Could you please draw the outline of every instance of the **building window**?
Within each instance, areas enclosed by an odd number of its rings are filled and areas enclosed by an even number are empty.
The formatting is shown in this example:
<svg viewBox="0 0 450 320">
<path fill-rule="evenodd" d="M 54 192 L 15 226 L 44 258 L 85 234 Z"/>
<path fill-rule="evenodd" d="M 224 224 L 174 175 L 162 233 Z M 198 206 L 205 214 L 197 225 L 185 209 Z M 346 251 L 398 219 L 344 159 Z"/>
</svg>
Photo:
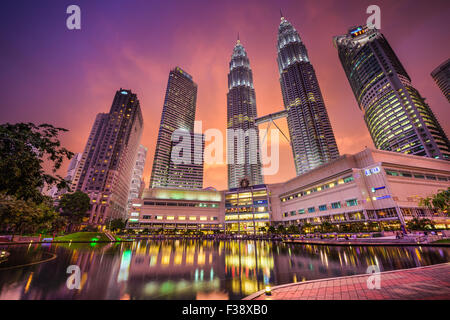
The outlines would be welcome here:
<svg viewBox="0 0 450 320">
<path fill-rule="evenodd" d="M 333 202 L 335 203 L 331 203 L 331 205 L 332 209 L 336 209 L 341 208 L 341 203 L 339 202 Z"/>
<path fill-rule="evenodd" d="M 286 212 L 284 213 L 283 214 L 284 217 L 288 217 L 288 212 Z"/>
<path fill-rule="evenodd" d="M 189 219 L 191 221 L 196 221 L 197 219 L 197 217 L 195 216 L 190 216 Z"/>
<path fill-rule="evenodd" d="M 144 215 L 143 218 L 144 220 L 148 220 L 151 219 L 151 215 Z"/>
<path fill-rule="evenodd" d="M 156 220 L 162 220 L 163 218 L 163 216 L 156 216 Z"/>
<path fill-rule="evenodd" d="M 400 176 L 411 178 L 412 176 L 412 174 L 410 173 L 404 172 L 399 173 L 402 175 Z"/>
<path fill-rule="evenodd" d="M 207 217 L 203 216 L 201 216 L 200 219 L 200 221 L 207 221 Z"/>
<path fill-rule="evenodd" d="M 290 214 L 292 216 L 296 215 L 296 212 L 295 211 L 291 211 Z"/>
<path fill-rule="evenodd" d="M 184 216 L 180 216 L 179 215 L 178 220 L 186 220 L 186 217 Z"/>
<path fill-rule="evenodd" d="M 398 172 L 389 170 L 386 170 L 386 174 L 392 176 L 399 176 Z"/>
<path fill-rule="evenodd" d="M 315 212 L 315 207 L 312 207 L 308 208 L 308 213 L 312 213 Z"/>
<path fill-rule="evenodd" d="M 319 207 L 319 211 L 326 211 L 327 210 L 327 206 L 325 205 L 320 205 Z"/>
<path fill-rule="evenodd" d="M 298 214 L 304 214 L 305 213 L 305 209 L 299 209 L 298 212 Z"/>
<path fill-rule="evenodd" d="M 348 183 L 355 180 L 354 179 L 352 176 L 347 176 L 349 177 L 344 177 L 344 183 Z"/>
<path fill-rule="evenodd" d="M 173 216 L 167 216 L 166 219 L 169 220 L 173 220 L 176 218 Z"/>
<path fill-rule="evenodd" d="M 347 200 L 346 202 L 347 206 L 354 206 L 358 205 L 357 199 L 350 199 L 352 200 Z"/>
</svg>

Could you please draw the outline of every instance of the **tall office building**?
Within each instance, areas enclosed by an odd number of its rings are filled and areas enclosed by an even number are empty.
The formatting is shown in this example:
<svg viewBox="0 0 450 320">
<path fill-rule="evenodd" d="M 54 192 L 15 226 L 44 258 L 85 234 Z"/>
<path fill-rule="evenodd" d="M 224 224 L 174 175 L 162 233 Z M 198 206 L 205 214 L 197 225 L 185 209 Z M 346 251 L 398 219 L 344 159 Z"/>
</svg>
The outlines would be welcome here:
<svg viewBox="0 0 450 320">
<path fill-rule="evenodd" d="M 449 102 L 450 102 L 450 59 L 448 59 L 431 72 L 431 75 L 434 80 L 438 86 Z"/>
<path fill-rule="evenodd" d="M 76 171 L 81 161 L 82 155 L 82 153 L 76 153 L 71 160 L 71 161 L 67 170 L 67 173 L 65 179 L 66 180 L 70 182 L 72 182 L 74 178 Z"/>
<path fill-rule="evenodd" d="M 228 76 L 227 113 L 227 149 L 228 171 L 228 185 L 229 189 L 238 187 L 242 179 L 247 179 L 250 186 L 255 185 L 263 184 L 263 178 L 261 172 L 261 166 L 258 129 L 254 122 L 257 115 L 255 95 L 252 72 L 247 54 L 239 39 L 238 39 L 233 51 L 229 65 L 230 69 Z"/>
<path fill-rule="evenodd" d="M 300 175 L 321 165 L 339 157 L 339 152 L 331 125 L 314 69 L 309 59 L 307 50 L 297 31 L 283 16 L 279 26 L 277 50 L 281 89 L 285 108 L 287 112 L 287 120 L 297 176 Z"/>
<path fill-rule="evenodd" d="M 91 200 L 90 217 L 85 219 L 86 224 L 105 225 L 110 218 L 125 218 L 131 178 L 136 161 L 141 136 L 143 128 L 143 119 L 137 95 L 128 90 L 119 89 L 116 93 L 109 113 L 101 113 L 97 115 L 73 181 L 73 190 L 80 190 L 88 194 Z"/>
<path fill-rule="evenodd" d="M 338 51 L 339 57 L 359 106 L 364 114 L 364 119 L 375 145 L 378 149 L 449 160 L 450 154 L 450 142 L 425 100 L 412 85 L 409 76 L 385 37 L 375 28 L 371 29 L 366 26 L 352 27 L 347 34 L 334 37 L 334 44 Z"/>
<path fill-rule="evenodd" d="M 161 119 L 154 158 L 150 183 L 150 188 L 167 187 L 179 188 L 200 189 L 203 187 L 203 161 L 204 139 L 203 134 L 194 134 L 194 127 L 196 107 L 197 91 L 197 84 L 193 81 L 192 76 L 177 66 L 176 68 L 170 71 Z M 180 132 L 180 130 L 184 131 L 186 135 L 178 140 L 173 142 L 172 136 L 175 131 Z M 181 146 L 185 149 L 179 154 L 175 155 L 180 158 L 180 161 L 173 161 L 174 152 Z"/>
<path fill-rule="evenodd" d="M 145 184 L 143 180 L 143 175 L 145 166 L 147 151 L 148 151 L 146 147 L 140 144 L 139 147 L 131 179 L 128 198 L 128 205 L 127 212 L 131 208 L 131 204 L 133 200 L 139 198 L 144 188 Z"/>
<path fill-rule="evenodd" d="M 81 161 L 82 155 L 82 153 L 75 153 L 69 164 L 65 178 L 65 179 L 71 186 L 74 179 L 76 171 Z M 59 198 L 62 195 L 68 192 L 67 188 L 62 189 L 58 189 L 57 185 L 53 185 L 45 194 L 55 199 Z"/>
</svg>

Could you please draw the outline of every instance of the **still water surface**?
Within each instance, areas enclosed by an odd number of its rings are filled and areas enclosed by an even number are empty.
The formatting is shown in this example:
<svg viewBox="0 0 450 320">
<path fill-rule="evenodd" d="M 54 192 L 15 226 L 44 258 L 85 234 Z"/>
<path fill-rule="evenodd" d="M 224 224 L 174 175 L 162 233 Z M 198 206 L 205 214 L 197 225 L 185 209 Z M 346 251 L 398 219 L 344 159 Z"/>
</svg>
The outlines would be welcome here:
<svg viewBox="0 0 450 320">
<path fill-rule="evenodd" d="M 264 241 L 226 241 L 167 240 L 163 241 L 143 241 L 131 243 L 103 244 L 74 244 L 22 245 L 4 246 L 0 248 L 12 253 L 7 261 L 0 264 L 0 299 L 239 299 L 262 289 L 267 285 L 277 285 L 293 282 L 365 273 L 369 265 L 378 265 L 381 271 L 408 268 L 446 262 L 450 261 L 450 248 L 440 247 L 394 247 L 334 246 L 287 244 Z M 80 266 L 81 274 L 80 290 L 69 290 L 65 284 L 70 275 L 66 272 L 69 265 Z M 30 265 L 28 264 L 46 260 L 50 261 Z"/>
</svg>

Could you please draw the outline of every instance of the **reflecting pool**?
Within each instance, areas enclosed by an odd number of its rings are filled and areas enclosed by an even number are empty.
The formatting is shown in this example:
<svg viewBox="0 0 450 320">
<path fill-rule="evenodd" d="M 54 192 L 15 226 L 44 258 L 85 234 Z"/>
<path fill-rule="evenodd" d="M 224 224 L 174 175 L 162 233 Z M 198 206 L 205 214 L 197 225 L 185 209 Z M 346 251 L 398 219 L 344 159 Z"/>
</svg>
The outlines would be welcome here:
<svg viewBox="0 0 450 320">
<path fill-rule="evenodd" d="M 395 247 L 335 246 L 288 244 L 264 241 L 164 240 L 166 241 L 142 241 L 130 243 L 102 244 L 42 244 L 2 246 L 0 248 L 11 253 L 7 261 L 0 264 L 0 299 L 239 299 L 262 289 L 267 285 L 275 285 L 317 279 L 365 273 L 369 265 L 376 265 L 383 271 L 435 264 L 450 261 L 450 248 L 440 247 Z M 80 266 L 79 289 L 68 289 L 66 282 L 71 275 L 66 270 L 71 265 Z"/>
</svg>

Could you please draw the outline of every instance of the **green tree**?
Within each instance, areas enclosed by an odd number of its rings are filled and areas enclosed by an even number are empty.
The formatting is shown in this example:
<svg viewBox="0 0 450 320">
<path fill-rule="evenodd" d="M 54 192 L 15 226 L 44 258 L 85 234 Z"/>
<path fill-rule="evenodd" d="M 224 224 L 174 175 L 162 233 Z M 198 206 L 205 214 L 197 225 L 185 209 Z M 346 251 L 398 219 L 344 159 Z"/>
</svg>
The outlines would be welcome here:
<svg viewBox="0 0 450 320">
<path fill-rule="evenodd" d="M 55 174 L 66 158 L 70 159 L 73 155 L 73 153 L 62 147 L 57 135 L 68 130 L 61 128 L 57 128 L 51 125 L 47 124 L 36 125 L 32 123 L 23 123 L 11 124 L 7 123 L 0 126 L 0 192 L 13 196 L 19 200 L 31 200 L 38 204 L 45 200 L 40 191 L 46 184 L 51 186 L 56 184 L 60 189 L 69 188 L 69 183 L 60 176 Z M 50 165 L 51 174 L 47 173 L 43 168 L 44 162 Z"/>
<path fill-rule="evenodd" d="M 276 232 L 276 231 L 275 227 L 271 225 L 271 226 L 268 227 L 268 233 L 272 234 Z"/>
<path fill-rule="evenodd" d="M 62 216 L 66 217 L 70 225 L 70 229 L 73 229 L 74 226 L 81 223 L 83 218 L 86 214 L 89 209 L 90 203 L 90 199 L 88 195 L 80 191 L 72 193 L 67 193 L 62 196 L 59 204 L 59 208 Z"/>
<path fill-rule="evenodd" d="M 36 204 L 30 200 L 24 201 L 26 200 L 17 199 L 13 196 L 2 194 L 0 194 L 0 225 L 3 231 L 22 234 L 26 233 L 31 234 L 35 233 L 38 231 L 45 232 L 51 230 L 54 222 L 59 218 L 59 214 L 54 209 L 49 199 L 43 197 L 43 201 L 39 204 Z"/>
<path fill-rule="evenodd" d="M 304 223 L 301 227 L 302 234 L 303 233 L 305 234 L 310 232 L 313 226 L 311 223 L 305 222 L 307 223 Z"/>
<path fill-rule="evenodd" d="M 291 234 L 297 234 L 299 233 L 299 229 L 297 225 L 289 225 L 288 229 L 287 230 L 288 233 Z"/>
<path fill-rule="evenodd" d="M 407 228 L 408 228 L 412 230 L 427 230 L 434 228 L 434 226 L 433 222 L 429 219 L 421 219 L 415 218 L 407 222 Z"/>
<path fill-rule="evenodd" d="M 323 221 L 319 227 L 320 232 L 325 233 L 332 232 L 334 231 L 334 227 L 331 223 L 327 221 Z"/>
<path fill-rule="evenodd" d="M 450 207 L 450 188 L 446 189 L 448 190 L 443 190 L 429 197 L 424 198 L 420 199 L 419 204 L 430 209 L 446 213 L 448 215 Z"/>
<path fill-rule="evenodd" d="M 276 229 L 277 233 L 282 234 L 286 233 L 286 228 L 281 224 L 279 224 Z"/>
<path fill-rule="evenodd" d="M 109 222 L 108 227 L 109 227 L 111 231 L 119 231 L 125 229 L 127 221 L 120 218 L 115 218 L 117 219 L 113 219 Z M 148 234 L 148 229 L 144 229 L 144 233 L 146 230 Z"/>
<path fill-rule="evenodd" d="M 266 233 L 267 231 L 266 227 L 259 227 L 259 231 L 262 233 Z"/>
</svg>

